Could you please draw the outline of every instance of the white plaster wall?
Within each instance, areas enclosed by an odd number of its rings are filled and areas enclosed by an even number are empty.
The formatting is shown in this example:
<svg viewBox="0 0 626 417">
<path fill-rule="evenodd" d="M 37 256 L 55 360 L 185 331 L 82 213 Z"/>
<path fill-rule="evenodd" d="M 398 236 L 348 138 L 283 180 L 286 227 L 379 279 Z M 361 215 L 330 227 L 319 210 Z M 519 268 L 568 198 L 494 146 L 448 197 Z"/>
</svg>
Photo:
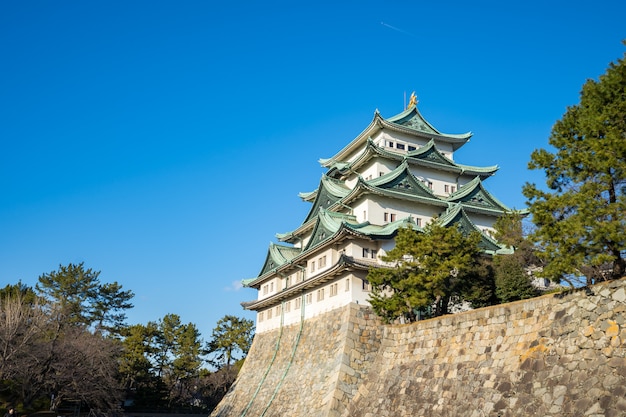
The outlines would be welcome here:
<svg viewBox="0 0 626 417">
<path fill-rule="evenodd" d="M 493 226 L 497 218 L 481 214 L 472 213 L 467 211 L 466 212 L 471 221 L 478 227 L 482 230 L 485 230 L 493 232 L 494 231 Z"/>
<path fill-rule="evenodd" d="M 260 333 L 274 329 L 279 328 L 282 320 L 283 326 L 299 323 L 302 315 L 302 303 L 304 303 L 304 313 L 305 319 L 313 317 L 344 306 L 352 302 L 368 305 L 368 300 L 369 292 L 362 291 L 362 280 L 358 277 L 352 274 L 347 274 L 327 283 L 320 287 L 288 300 L 286 300 L 280 305 L 278 315 L 276 308 L 262 310 L 264 319 L 259 321 L 260 311 L 257 315 L 256 333 Z M 320 301 L 317 300 L 317 291 L 322 288 L 324 289 L 324 299 Z M 337 294 L 331 297 L 331 285 L 337 284 Z M 311 294 L 312 303 L 306 303 L 307 294 Z M 296 297 L 301 300 L 300 308 L 296 308 Z M 272 310 L 272 317 L 268 319 L 268 310 Z M 287 303 L 290 303 L 289 311 L 287 311 Z M 346 292 L 346 285 L 348 289 Z"/>
</svg>

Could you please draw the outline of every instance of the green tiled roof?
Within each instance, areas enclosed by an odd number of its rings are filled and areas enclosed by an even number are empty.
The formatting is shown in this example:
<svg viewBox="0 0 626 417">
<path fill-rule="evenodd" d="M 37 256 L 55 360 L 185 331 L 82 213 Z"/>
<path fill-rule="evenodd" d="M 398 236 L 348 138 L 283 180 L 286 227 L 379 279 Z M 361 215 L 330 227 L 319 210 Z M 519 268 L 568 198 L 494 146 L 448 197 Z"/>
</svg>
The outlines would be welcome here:
<svg viewBox="0 0 626 417">
<path fill-rule="evenodd" d="M 315 216 L 320 209 L 327 209 L 349 193 L 350 189 L 341 181 L 336 180 L 325 175 L 323 175 L 318 188 L 315 192 L 315 199 L 312 207 L 309 213 L 306 217 L 303 223 L 305 223 Z"/>
<path fill-rule="evenodd" d="M 271 242 L 268 251 L 264 264 L 259 275 L 260 276 L 265 274 L 270 271 L 274 270 L 291 260 L 302 252 L 300 248 L 290 247 L 292 246 L 279 245 Z"/>
<path fill-rule="evenodd" d="M 409 164 L 428 167 L 434 169 L 457 173 L 457 174 L 476 175 L 485 178 L 492 175 L 499 169 L 497 165 L 485 167 L 480 167 L 458 164 L 443 155 L 436 149 L 434 140 L 430 140 L 425 146 L 405 154 L 389 151 L 384 148 L 377 145 L 370 139 L 368 139 L 364 150 L 355 160 L 350 163 L 336 163 L 328 165 L 329 170 L 327 175 L 331 176 L 335 173 L 342 175 L 348 174 L 356 170 L 360 166 L 374 157 L 380 157 L 400 162 L 406 160 Z"/>
<path fill-rule="evenodd" d="M 495 211 L 500 213 L 504 212 L 511 211 L 505 204 L 501 202 L 485 189 L 480 178 L 476 176 L 474 179 L 449 196 L 446 200 L 451 203 L 463 203 L 464 206 L 471 206 L 477 208 L 491 211 Z"/>
<path fill-rule="evenodd" d="M 403 112 L 395 116 L 386 119 L 386 121 L 393 123 L 415 130 L 415 131 L 430 134 L 434 134 L 443 137 L 458 139 L 469 140 L 473 136 L 471 132 L 460 134 L 446 134 L 439 131 L 432 126 L 420 113 L 416 105 L 415 105 L 408 108 Z"/>
<path fill-rule="evenodd" d="M 469 218 L 466 213 L 462 204 L 456 204 L 438 218 L 437 222 L 446 227 L 456 225 L 466 235 L 474 231 L 480 232 L 481 237 L 481 241 L 479 245 L 481 249 L 488 253 L 495 253 L 504 249 L 496 241 L 477 227 Z"/>
<path fill-rule="evenodd" d="M 418 110 L 416 106 L 412 106 L 396 116 L 384 119 L 376 109 L 373 118 L 369 125 L 354 139 L 331 158 L 319 160 L 322 165 L 329 168 L 333 167 L 341 169 L 340 164 L 345 163 L 344 156 L 358 149 L 370 137 L 378 131 L 385 128 L 394 131 L 429 139 L 433 139 L 450 144 L 455 151 L 469 141 L 472 135 L 471 132 L 460 134 L 448 134 L 440 132 L 429 123 L 425 119 Z"/>
<path fill-rule="evenodd" d="M 247 282 L 248 285 L 261 281 L 263 277 L 275 273 L 277 269 L 299 261 L 306 258 L 306 254 L 317 247 L 347 234 L 370 239 L 390 239 L 394 237 L 400 227 L 411 227 L 421 230 L 415 223 L 411 216 L 385 225 L 373 225 L 368 222 L 358 223 L 355 216 L 326 210 L 320 209 L 315 219 L 315 223 L 311 237 L 304 249 L 270 243 L 270 247 L 263 267 L 257 278 Z"/>
</svg>

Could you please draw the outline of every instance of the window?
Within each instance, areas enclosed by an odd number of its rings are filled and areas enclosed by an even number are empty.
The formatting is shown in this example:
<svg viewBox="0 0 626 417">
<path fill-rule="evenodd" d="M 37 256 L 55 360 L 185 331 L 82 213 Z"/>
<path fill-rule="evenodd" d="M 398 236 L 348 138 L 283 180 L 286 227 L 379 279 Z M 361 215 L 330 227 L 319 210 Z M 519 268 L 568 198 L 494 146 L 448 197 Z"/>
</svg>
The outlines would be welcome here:
<svg viewBox="0 0 626 417">
<path fill-rule="evenodd" d="M 385 212 L 384 213 L 384 222 L 388 222 L 389 213 Z"/>
<path fill-rule="evenodd" d="M 415 151 L 416 149 L 416 147 L 411 145 L 408 145 L 408 149 L 409 153 L 411 151 Z"/>
<path fill-rule="evenodd" d="M 324 298 L 324 288 L 317 290 L 317 300 L 318 302 L 323 300 Z"/>
<path fill-rule="evenodd" d="M 372 259 L 376 259 L 377 257 L 377 251 L 376 249 L 372 249 L 371 252 L 371 257 Z"/>
<path fill-rule="evenodd" d="M 267 284 L 263 286 L 263 295 L 267 295 L 268 294 L 268 290 L 269 286 Z"/>
<path fill-rule="evenodd" d="M 371 284 L 366 280 L 362 280 L 362 289 L 367 292 L 371 291 Z"/>
<path fill-rule="evenodd" d="M 306 269 L 301 269 L 299 273 L 300 278 L 299 281 L 300 282 L 304 281 L 306 278 Z"/>
<path fill-rule="evenodd" d="M 444 187 L 444 191 L 445 193 L 449 193 L 449 185 L 445 184 Z"/>
<path fill-rule="evenodd" d="M 326 256 L 324 255 L 318 259 L 318 267 L 321 268 L 326 266 Z"/>
<path fill-rule="evenodd" d="M 291 277 L 286 277 L 285 280 L 284 287 L 285 289 L 289 287 L 290 285 Z"/>
<path fill-rule="evenodd" d="M 278 316 L 281 314 L 281 306 L 276 306 L 275 309 L 275 315 Z"/>
<path fill-rule="evenodd" d="M 392 222 L 396 221 L 396 214 L 392 213 L 391 215 L 390 213 L 390 221 Z"/>
<path fill-rule="evenodd" d="M 311 261 L 310 264 L 310 271 L 311 273 L 315 272 L 315 261 Z"/>
<path fill-rule="evenodd" d="M 296 298 L 294 301 L 294 305 L 295 309 L 297 309 L 301 308 L 301 298 Z"/>
<path fill-rule="evenodd" d="M 267 312 L 267 318 L 270 319 L 272 318 L 272 309 L 268 309 Z"/>
<path fill-rule="evenodd" d="M 394 146 L 394 142 L 390 141 L 388 141 L 387 144 L 387 146 L 393 148 Z"/>
<path fill-rule="evenodd" d="M 259 312 L 258 315 L 258 322 L 262 322 L 264 319 L 264 312 Z"/>
<path fill-rule="evenodd" d="M 367 219 L 366 211 L 363 211 L 363 218 L 365 222 Z"/>
<path fill-rule="evenodd" d="M 345 280 L 345 292 L 348 292 L 350 289 L 350 280 L 349 278 Z"/>
<path fill-rule="evenodd" d="M 455 186 L 451 186 L 451 193 L 454 193 L 456 189 L 456 187 Z"/>
<path fill-rule="evenodd" d="M 433 188 L 433 183 L 431 181 L 427 181 L 427 184 L 428 188 L 432 190 Z"/>
<path fill-rule="evenodd" d="M 274 282 L 271 282 L 270 285 L 270 290 L 268 291 L 273 292 L 274 292 Z"/>
<path fill-rule="evenodd" d="M 291 308 L 291 301 L 287 301 L 285 304 L 285 311 L 286 313 L 290 312 Z"/>
<path fill-rule="evenodd" d="M 338 293 L 338 283 L 335 283 L 330 285 L 330 297 L 336 296 Z"/>
<path fill-rule="evenodd" d="M 417 226 L 421 227 L 421 218 L 416 218 L 416 222 Z"/>
<path fill-rule="evenodd" d="M 305 300 L 306 304 L 308 305 L 312 303 L 312 293 L 308 293 L 307 295 L 306 293 Z"/>
<path fill-rule="evenodd" d="M 404 150 L 405 148 L 405 144 L 397 143 L 396 146 L 397 149 Z"/>
<path fill-rule="evenodd" d="M 383 172 L 379 172 L 379 176 L 383 176 L 385 174 Z"/>
<path fill-rule="evenodd" d="M 369 256 L 369 249 L 367 248 L 363 248 L 362 251 L 363 252 L 362 255 L 363 258 L 368 258 Z"/>
</svg>

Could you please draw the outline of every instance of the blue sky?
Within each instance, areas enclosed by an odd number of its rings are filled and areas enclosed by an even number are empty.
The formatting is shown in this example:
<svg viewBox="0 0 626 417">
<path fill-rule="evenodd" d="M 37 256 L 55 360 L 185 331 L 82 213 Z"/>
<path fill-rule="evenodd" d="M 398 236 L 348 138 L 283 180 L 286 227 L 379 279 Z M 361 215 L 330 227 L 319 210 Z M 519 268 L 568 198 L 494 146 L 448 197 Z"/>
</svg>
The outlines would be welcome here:
<svg viewBox="0 0 626 417">
<path fill-rule="evenodd" d="M 220 317 L 229 314 L 252 318 L 238 303 L 256 298 L 255 291 L 237 288 L 237 281 L 257 276 L 275 234 L 297 228 L 310 208 L 296 194 L 315 189 L 323 172 L 317 161 L 332 155 L 369 125 L 376 108 L 386 118 L 403 111 L 404 97 L 416 90 L 420 111 L 436 128 L 447 133 L 474 132 L 472 140 L 454 156 L 459 163 L 482 166 L 498 164 L 502 169 L 484 185 L 509 207 L 524 208 L 521 186 L 527 181 L 543 183 L 543 175 L 526 169 L 531 151 L 546 146 L 552 124 L 561 117 L 568 105 L 576 104 L 584 80 L 597 77 L 624 53 L 626 3 L 621 1 L 429 2 L 422 1 L 274 2 L 56 1 L 4 1 L 0 8 L 0 286 L 19 281 L 34 286 L 38 276 L 66 264 L 84 262 L 86 267 L 101 271 L 102 282 L 117 281 L 136 294 L 129 323 L 146 323 L 172 312 L 197 325 L 206 340 Z"/>
</svg>

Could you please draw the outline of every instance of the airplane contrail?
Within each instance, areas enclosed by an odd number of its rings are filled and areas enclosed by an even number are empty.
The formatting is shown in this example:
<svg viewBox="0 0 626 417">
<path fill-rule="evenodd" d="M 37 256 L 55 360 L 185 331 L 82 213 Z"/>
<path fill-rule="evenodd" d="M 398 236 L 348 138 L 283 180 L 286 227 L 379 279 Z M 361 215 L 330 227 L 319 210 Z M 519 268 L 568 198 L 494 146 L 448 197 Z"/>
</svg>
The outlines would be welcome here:
<svg viewBox="0 0 626 417">
<path fill-rule="evenodd" d="M 411 33 L 398 28 L 388 24 L 384 22 L 381 22 L 381 25 L 396 31 L 407 35 L 412 37 L 416 37 L 415 35 Z"/>
</svg>

